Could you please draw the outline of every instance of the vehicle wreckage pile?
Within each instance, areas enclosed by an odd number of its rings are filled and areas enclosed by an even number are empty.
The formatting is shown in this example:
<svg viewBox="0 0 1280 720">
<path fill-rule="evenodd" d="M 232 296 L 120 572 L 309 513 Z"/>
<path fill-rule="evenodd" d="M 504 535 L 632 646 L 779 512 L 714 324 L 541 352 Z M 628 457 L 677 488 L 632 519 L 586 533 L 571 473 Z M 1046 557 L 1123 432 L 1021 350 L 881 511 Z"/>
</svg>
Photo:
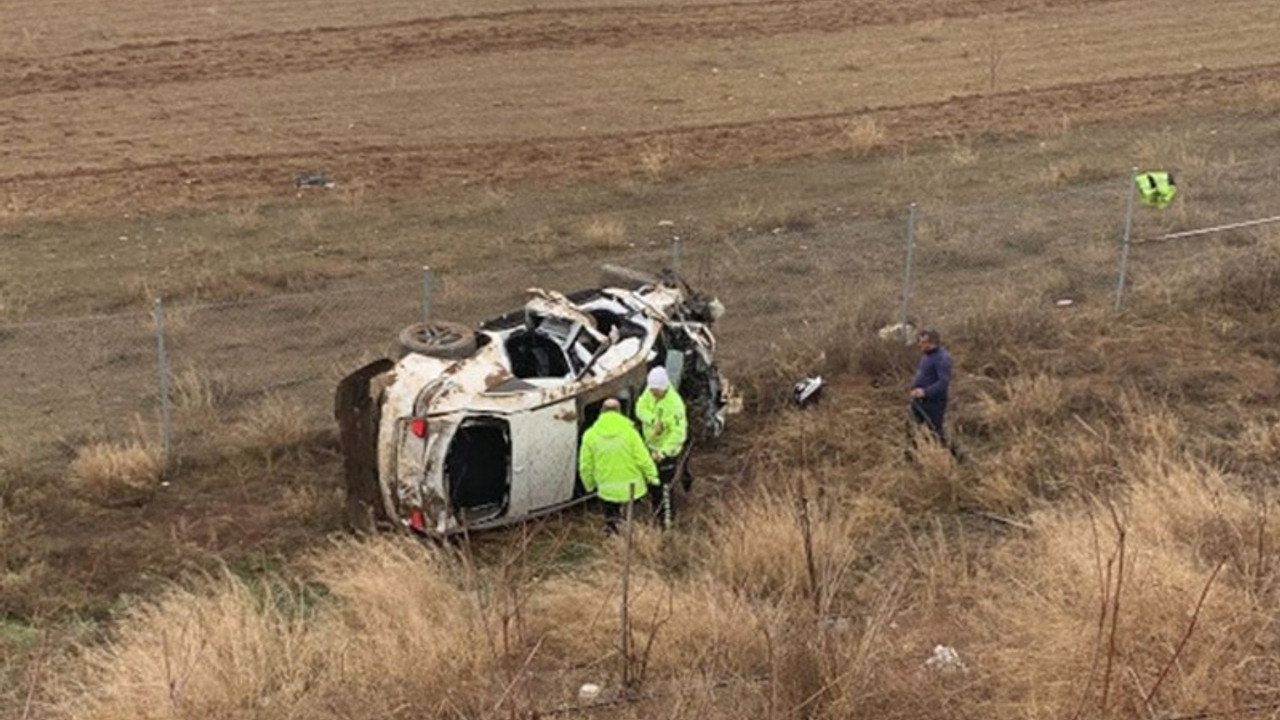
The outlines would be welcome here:
<svg viewBox="0 0 1280 720">
<path fill-rule="evenodd" d="M 400 334 L 401 357 L 374 361 L 341 380 L 335 397 L 335 414 L 339 424 L 347 487 L 347 523 L 362 530 L 402 528 L 432 536 L 496 527 L 552 513 L 590 499 L 577 474 L 578 444 L 608 398 L 617 398 L 631 415 L 650 368 L 663 366 L 688 406 L 691 431 L 710 438 L 723 433 L 732 395 L 715 362 L 716 341 L 710 327 L 723 312 L 723 306 L 669 275 L 661 279 L 623 269 L 607 269 L 604 285 L 568 294 L 532 288 L 523 307 L 483 322 L 476 330 L 452 323 L 426 321 L 409 326 Z"/>
</svg>

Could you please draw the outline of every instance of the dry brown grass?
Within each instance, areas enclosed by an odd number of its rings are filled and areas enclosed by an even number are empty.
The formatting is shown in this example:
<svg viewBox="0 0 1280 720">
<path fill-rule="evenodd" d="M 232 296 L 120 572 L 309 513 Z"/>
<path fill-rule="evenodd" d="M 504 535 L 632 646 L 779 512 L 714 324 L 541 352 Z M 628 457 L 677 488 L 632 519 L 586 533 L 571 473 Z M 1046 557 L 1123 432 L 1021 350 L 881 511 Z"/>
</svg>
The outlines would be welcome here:
<svg viewBox="0 0 1280 720">
<path fill-rule="evenodd" d="M 160 481 L 164 470 L 163 460 L 159 451 L 156 447 L 135 440 L 122 443 L 100 443 L 80 448 L 70 468 L 70 476 L 77 485 L 104 502 L 130 502 L 150 495 Z"/>
<path fill-rule="evenodd" d="M 866 115 L 844 124 L 841 129 L 841 135 L 850 150 L 859 156 L 864 156 L 887 145 L 888 138 L 886 132 L 877 121 L 874 116 Z"/>
<path fill-rule="evenodd" d="M 1007 414 L 990 406 L 1007 438 L 980 462 L 998 481 L 956 490 L 964 502 L 984 499 L 1022 519 L 995 535 L 955 514 L 954 503 L 920 504 L 907 483 L 965 483 L 967 477 L 940 448 L 924 452 L 920 465 L 905 473 L 873 458 L 880 480 L 857 481 L 828 458 L 851 441 L 836 408 L 801 426 L 798 413 L 769 419 L 751 482 L 707 517 L 698 537 L 638 528 L 631 577 L 631 626 L 641 677 L 642 704 L 600 711 L 606 717 L 630 717 L 660 710 L 671 717 L 913 717 L 946 701 L 945 717 L 1001 716 L 1011 711 L 1039 720 L 1086 713 L 1183 712 L 1202 707 L 1234 708 L 1241 696 L 1263 697 L 1270 687 L 1256 640 L 1273 632 L 1267 611 L 1280 585 L 1273 556 L 1280 530 L 1266 515 L 1275 501 L 1186 455 L 1183 426 L 1172 409 L 1138 397 L 1121 401 L 1113 427 L 1085 427 L 1048 436 L 1060 413 Z M 340 543 L 308 562 L 311 586 L 255 585 L 230 577 L 131 611 L 107 647 L 85 649 L 89 674 L 59 702 L 64 714 L 93 718 L 234 717 L 251 700 L 256 717 L 378 715 L 410 703 L 424 714 L 545 711 L 570 698 L 582 681 L 603 684 L 607 698 L 617 698 L 620 578 L 626 546 L 614 536 L 584 564 L 551 569 L 515 550 L 487 565 L 395 539 Z M 1065 392 L 1035 375 L 1006 382 L 1007 402 L 1064 403 Z M 936 644 L 955 646 L 965 666 L 946 672 L 924 664 Z M 1110 467 L 1123 482 L 1089 486 L 1077 477 L 1095 465 Z M 1030 477 L 1076 485 L 1049 506 L 1027 498 L 1051 496 Z M 813 571 L 809 569 L 798 488 L 804 483 Z M 695 544 L 678 573 L 669 572 L 672 547 Z M 795 434 L 808 428 L 812 456 L 794 453 Z M 1223 563 L 1199 611 L 1196 603 L 1218 564 Z"/>
<path fill-rule="evenodd" d="M 981 406 L 986 420 L 1001 429 L 1006 430 L 1025 425 L 1047 425 L 1060 415 L 1066 391 L 1060 378 L 1047 375 L 1014 376 L 1003 382 L 999 396 L 987 394 L 982 397 Z"/>
<path fill-rule="evenodd" d="M 1144 455 L 1132 462 L 1132 492 L 1118 507 L 1118 526 L 1103 504 L 1089 503 L 1048 511 L 1034 517 L 1034 531 L 1025 539 L 1010 543 L 995 556 L 992 593 L 981 603 L 981 622 L 989 626 L 984 651 L 990 653 L 990 678 L 999 680 L 999 703 L 1017 702 L 1033 691 L 1046 716 L 1066 714 L 1081 706 L 1089 713 L 1172 712 L 1201 707 L 1232 708 L 1240 696 L 1270 691 L 1271 684 L 1251 668 L 1261 659 L 1250 639 L 1272 625 L 1258 601 L 1274 592 L 1271 572 L 1260 585 L 1258 571 L 1276 538 L 1271 525 L 1263 523 L 1265 506 L 1220 475 L 1183 460 Z M 1227 563 L 1210 588 L 1203 607 L 1197 611 L 1197 601 L 1221 561 Z M 1156 682 L 1172 664 L 1176 668 L 1157 689 Z"/>
<path fill-rule="evenodd" d="M 308 414 L 298 400 L 272 394 L 262 398 L 248 409 L 232 429 L 233 440 L 242 448 L 269 460 L 298 448 L 314 433 Z"/>
<path fill-rule="evenodd" d="M 658 181 L 667 178 L 679 162 L 681 152 L 670 140 L 656 139 L 646 143 L 638 153 L 637 158 L 638 167 L 649 180 Z"/>
<path fill-rule="evenodd" d="M 251 234 L 260 229 L 264 223 L 261 206 L 256 203 L 246 202 L 234 206 L 226 211 L 225 220 L 227 225 L 232 232 L 241 236 Z"/>
<path fill-rule="evenodd" d="M 231 385 L 227 377 L 218 371 L 204 369 L 193 365 L 182 369 L 173 374 L 170 385 L 174 404 L 178 407 L 189 410 L 216 411 L 223 407 L 231 396 Z"/>
<path fill-rule="evenodd" d="M 580 233 L 586 247 L 597 249 L 619 249 L 627 246 L 627 231 L 625 223 L 619 219 L 610 217 L 595 217 L 583 226 Z"/>
<path fill-rule="evenodd" d="M 476 688 L 490 688 L 491 659 L 477 638 L 480 616 L 473 603 L 450 579 L 457 570 L 448 560 L 413 543 L 387 540 L 365 545 L 343 543 L 321 554 L 317 573 L 332 595 L 319 594 L 316 587 L 246 581 L 229 574 L 195 589 L 174 589 L 158 601 L 134 608 L 123 617 L 110 646 L 84 648 L 85 671 L 78 686 L 69 687 L 59 705 L 60 714 L 109 720 L 113 718 L 231 718 L 247 711 L 261 718 L 294 717 L 301 711 L 312 717 L 389 715 L 408 705 L 430 715 L 454 711 L 469 716 L 482 709 L 468 702 L 483 696 Z"/>
</svg>

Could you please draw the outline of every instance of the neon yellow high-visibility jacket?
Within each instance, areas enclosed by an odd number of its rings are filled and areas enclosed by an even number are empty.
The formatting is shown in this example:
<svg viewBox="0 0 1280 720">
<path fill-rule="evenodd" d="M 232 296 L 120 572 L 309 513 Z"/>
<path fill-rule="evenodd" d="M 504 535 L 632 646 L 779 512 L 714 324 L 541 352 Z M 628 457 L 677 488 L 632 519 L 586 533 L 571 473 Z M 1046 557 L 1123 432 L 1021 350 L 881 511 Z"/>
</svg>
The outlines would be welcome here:
<svg viewBox="0 0 1280 720">
<path fill-rule="evenodd" d="M 1155 171 L 1139 174 L 1136 180 L 1143 204 L 1164 208 L 1171 204 L 1177 193 L 1177 188 L 1173 177 L 1170 173 L 1162 171 Z"/>
<path fill-rule="evenodd" d="M 664 458 L 677 457 L 683 449 L 687 438 L 687 420 L 685 404 L 674 388 L 669 388 L 661 400 L 657 399 L 650 389 L 646 388 L 637 402 L 635 413 L 641 422 L 645 444 L 651 452 L 656 451 Z M 661 421 L 662 433 L 656 433 L 657 421 Z"/>
<path fill-rule="evenodd" d="M 647 450 L 639 433 L 629 419 L 617 411 L 604 411 L 584 435 L 579 456 L 579 472 L 586 491 L 596 491 L 600 499 L 613 503 L 626 503 L 630 498 L 639 499 L 646 495 L 648 485 L 658 485 L 658 479 L 656 467 Z M 630 488 L 634 486 L 634 496 L 630 495 Z"/>
</svg>

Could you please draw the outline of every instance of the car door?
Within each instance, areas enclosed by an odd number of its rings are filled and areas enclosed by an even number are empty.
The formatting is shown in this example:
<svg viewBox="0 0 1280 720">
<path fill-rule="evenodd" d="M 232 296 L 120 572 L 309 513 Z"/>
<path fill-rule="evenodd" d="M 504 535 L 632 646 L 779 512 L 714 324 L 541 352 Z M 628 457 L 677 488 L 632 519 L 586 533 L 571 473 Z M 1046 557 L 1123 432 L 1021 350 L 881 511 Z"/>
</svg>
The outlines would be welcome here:
<svg viewBox="0 0 1280 720">
<path fill-rule="evenodd" d="M 511 491 L 510 516 L 522 515 L 572 499 L 576 472 L 578 440 L 578 414 L 575 399 L 570 395 L 565 400 L 533 410 L 514 414 L 509 417 L 512 444 Z"/>
</svg>

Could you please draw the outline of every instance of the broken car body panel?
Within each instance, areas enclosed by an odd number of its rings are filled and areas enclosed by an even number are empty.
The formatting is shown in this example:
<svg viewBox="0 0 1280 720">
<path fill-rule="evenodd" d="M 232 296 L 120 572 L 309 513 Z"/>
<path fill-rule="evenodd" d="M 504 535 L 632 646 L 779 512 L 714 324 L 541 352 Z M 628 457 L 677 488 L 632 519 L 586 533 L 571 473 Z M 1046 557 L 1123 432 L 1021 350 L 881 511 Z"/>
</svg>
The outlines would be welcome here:
<svg viewBox="0 0 1280 720">
<path fill-rule="evenodd" d="M 666 365 L 690 404 L 690 427 L 702 426 L 708 435 L 718 435 L 725 425 L 726 387 L 714 363 L 715 340 L 709 326 L 719 306 L 668 285 L 648 285 L 636 290 L 601 288 L 568 295 L 533 288 L 523 309 L 483 323 L 477 333 L 477 350 L 466 358 L 449 360 L 410 352 L 394 364 L 364 367 L 340 383 L 336 409 L 347 461 L 348 514 L 373 519 L 375 525 L 410 528 L 422 534 L 435 535 L 494 527 L 553 512 L 588 498 L 576 474 L 579 439 L 607 397 L 620 397 L 629 410 L 642 390 L 649 367 Z"/>
</svg>

